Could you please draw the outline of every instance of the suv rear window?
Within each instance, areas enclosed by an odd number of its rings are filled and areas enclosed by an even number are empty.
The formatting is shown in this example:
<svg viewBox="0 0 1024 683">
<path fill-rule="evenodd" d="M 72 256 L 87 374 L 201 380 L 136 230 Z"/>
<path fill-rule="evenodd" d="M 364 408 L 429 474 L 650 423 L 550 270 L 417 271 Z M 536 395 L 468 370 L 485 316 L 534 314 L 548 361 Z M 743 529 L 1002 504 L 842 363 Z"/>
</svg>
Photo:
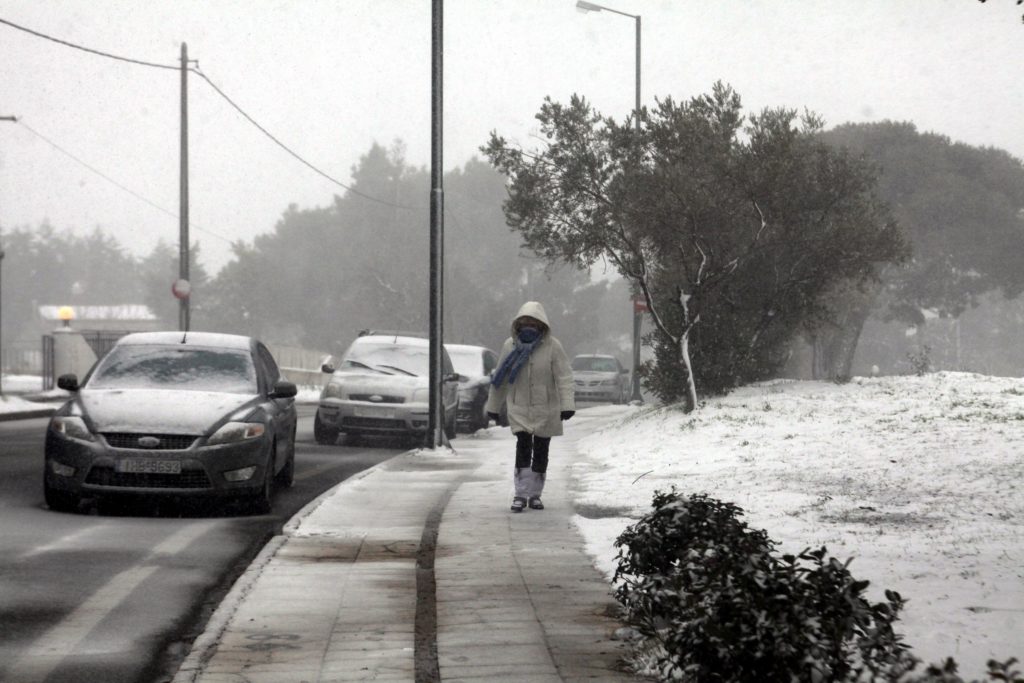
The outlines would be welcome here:
<svg viewBox="0 0 1024 683">
<path fill-rule="evenodd" d="M 614 358 L 588 357 L 577 357 L 572 360 L 571 365 L 572 369 L 576 371 L 611 372 L 619 372 L 619 366 L 617 362 Z"/>
</svg>

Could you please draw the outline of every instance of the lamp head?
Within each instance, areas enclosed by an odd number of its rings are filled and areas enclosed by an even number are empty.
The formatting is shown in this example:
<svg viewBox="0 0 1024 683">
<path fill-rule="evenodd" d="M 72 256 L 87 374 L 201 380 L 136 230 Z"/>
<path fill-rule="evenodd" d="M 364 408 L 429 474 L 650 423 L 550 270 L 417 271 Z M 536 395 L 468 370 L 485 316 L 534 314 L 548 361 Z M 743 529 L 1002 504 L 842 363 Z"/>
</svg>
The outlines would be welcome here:
<svg viewBox="0 0 1024 683">
<path fill-rule="evenodd" d="M 598 12 L 604 9 L 600 6 L 583 0 L 578 0 L 576 4 L 577 9 L 583 12 Z"/>
</svg>

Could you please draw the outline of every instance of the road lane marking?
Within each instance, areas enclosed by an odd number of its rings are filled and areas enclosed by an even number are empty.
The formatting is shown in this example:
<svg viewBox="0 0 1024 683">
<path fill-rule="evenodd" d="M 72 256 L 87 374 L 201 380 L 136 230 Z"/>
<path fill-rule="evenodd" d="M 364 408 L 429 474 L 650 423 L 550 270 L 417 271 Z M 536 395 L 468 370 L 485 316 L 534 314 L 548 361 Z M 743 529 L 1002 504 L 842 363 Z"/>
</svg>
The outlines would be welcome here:
<svg viewBox="0 0 1024 683">
<path fill-rule="evenodd" d="M 76 609 L 34 641 L 6 672 L 6 679 L 23 683 L 42 683 L 66 657 L 75 654 L 79 646 L 99 623 L 104 618 L 155 572 L 161 567 L 154 562 L 159 556 L 178 553 L 212 528 L 218 522 L 209 522 L 187 526 L 174 533 L 159 544 L 138 564 L 117 574 L 95 591 Z"/>
<path fill-rule="evenodd" d="M 29 550 L 18 556 L 17 560 L 23 560 L 48 552 L 65 549 L 65 546 L 71 545 L 75 541 L 82 537 L 110 526 L 110 522 L 102 522 L 104 523 L 95 524 L 65 535 L 58 538 L 48 543 Z"/>
</svg>

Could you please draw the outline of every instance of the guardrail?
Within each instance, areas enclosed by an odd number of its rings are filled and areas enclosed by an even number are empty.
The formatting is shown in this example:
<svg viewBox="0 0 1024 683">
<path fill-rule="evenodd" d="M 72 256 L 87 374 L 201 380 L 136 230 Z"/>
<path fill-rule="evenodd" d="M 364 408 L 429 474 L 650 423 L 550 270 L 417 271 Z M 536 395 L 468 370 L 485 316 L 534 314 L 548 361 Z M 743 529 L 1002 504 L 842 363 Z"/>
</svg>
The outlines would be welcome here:
<svg viewBox="0 0 1024 683">
<path fill-rule="evenodd" d="M 284 345 L 267 344 L 268 347 L 278 364 L 283 376 L 300 387 L 321 388 L 330 377 L 321 371 L 321 365 L 332 356 L 325 352 Z"/>
</svg>

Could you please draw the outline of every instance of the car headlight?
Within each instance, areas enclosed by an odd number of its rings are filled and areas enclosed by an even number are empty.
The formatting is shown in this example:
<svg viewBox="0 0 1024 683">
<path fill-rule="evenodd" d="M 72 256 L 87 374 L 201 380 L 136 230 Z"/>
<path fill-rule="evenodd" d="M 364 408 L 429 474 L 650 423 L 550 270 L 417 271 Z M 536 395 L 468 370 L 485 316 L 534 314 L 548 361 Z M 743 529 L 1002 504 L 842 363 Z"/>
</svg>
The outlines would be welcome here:
<svg viewBox="0 0 1024 683">
<path fill-rule="evenodd" d="M 58 416 L 51 419 L 50 427 L 53 431 L 65 437 L 90 442 L 95 441 L 95 437 L 89 430 L 81 417 L 71 416 Z"/>
<path fill-rule="evenodd" d="M 322 398 L 339 398 L 343 397 L 343 392 L 341 384 L 334 382 L 329 382 L 324 388 Z"/>
<path fill-rule="evenodd" d="M 608 380 L 603 380 L 601 383 L 602 386 L 614 386 L 618 383 L 616 379 L 606 379 Z"/>
<path fill-rule="evenodd" d="M 416 403 L 422 403 L 429 402 L 429 388 L 420 388 L 413 390 L 411 398 L 411 402 Z"/>
<path fill-rule="evenodd" d="M 472 388 L 463 388 L 459 390 L 459 394 L 460 400 L 466 401 L 470 401 L 474 399 L 476 394 L 476 390 Z"/>
<path fill-rule="evenodd" d="M 265 425 L 261 423 L 243 422 L 228 422 L 218 429 L 206 442 L 210 445 L 214 445 L 240 442 L 260 437 L 265 433 Z"/>
</svg>

